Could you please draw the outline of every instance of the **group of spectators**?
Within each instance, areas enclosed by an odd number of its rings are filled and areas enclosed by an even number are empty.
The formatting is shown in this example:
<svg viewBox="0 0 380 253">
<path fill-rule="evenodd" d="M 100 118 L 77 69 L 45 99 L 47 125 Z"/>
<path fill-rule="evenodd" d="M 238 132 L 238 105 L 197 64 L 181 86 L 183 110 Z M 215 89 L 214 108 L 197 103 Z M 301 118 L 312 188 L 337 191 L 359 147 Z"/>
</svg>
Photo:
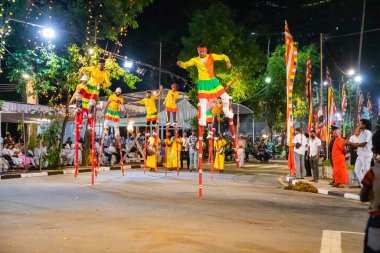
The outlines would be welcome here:
<svg viewBox="0 0 380 253">
<path fill-rule="evenodd" d="M 11 136 L 9 132 L 7 132 L 5 138 L 0 137 L 0 164 L 1 172 L 6 172 L 12 169 L 28 169 L 38 167 L 41 165 L 43 167 L 47 167 L 47 163 L 43 161 L 43 157 L 47 152 L 47 148 L 44 143 L 40 145 L 32 150 L 27 150 L 24 145 L 24 142 L 15 142 Z"/>
<path fill-rule="evenodd" d="M 300 128 L 295 129 L 295 136 L 293 142 L 294 153 L 295 171 L 294 176 L 298 179 L 302 179 L 305 177 L 312 177 L 311 182 L 318 182 L 319 176 L 319 160 L 323 154 L 324 160 L 328 158 L 331 163 L 333 170 L 333 182 L 330 184 L 335 187 L 346 187 L 349 182 L 349 178 L 347 168 L 349 164 L 355 166 L 355 174 L 360 184 L 367 172 L 374 163 L 374 159 L 372 149 L 372 135 L 370 121 L 365 119 L 361 119 L 357 127 L 348 139 L 342 138 L 341 131 L 337 126 L 331 126 L 331 134 L 328 146 L 326 146 L 325 138 L 318 138 L 314 130 L 310 130 L 310 135 L 302 133 Z"/>
</svg>

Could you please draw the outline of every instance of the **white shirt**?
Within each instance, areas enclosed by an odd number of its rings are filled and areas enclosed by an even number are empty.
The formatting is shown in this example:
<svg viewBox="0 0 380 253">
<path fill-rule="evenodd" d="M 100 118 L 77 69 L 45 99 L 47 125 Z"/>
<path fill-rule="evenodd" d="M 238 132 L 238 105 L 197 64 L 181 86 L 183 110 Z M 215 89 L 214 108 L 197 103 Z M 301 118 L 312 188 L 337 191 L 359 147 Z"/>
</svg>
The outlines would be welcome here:
<svg viewBox="0 0 380 253">
<path fill-rule="evenodd" d="M 295 152 L 301 155 L 305 155 L 307 142 L 307 138 L 302 134 L 302 136 L 299 132 L 299 134 L 297 134 L 293 140 L 293 144 L 299 143 L 302 145 L 298 148 L 294 147 L 294 152 Z"/>
<path fill-rule="evenodd" d="M 353 135 L 349 138 L 349 140 L 350 142 L 355 143 L 359 143 L 359 136 Z"/>
<path fill-rule="evenodd" d="M 182 138 L 183 142 L 182 140 L 182 146 L 183 146 L 185 151 L 188 151 L 189 149 L 190 144 L 189 143 L 189 138 L 187 137 Z"/>
<path fill-rule="evenodd" d="M 359 142 L 357 143 L 362 143 L 366 142 L 367 144 L 364 146 L 366 147 L 358 147 L 357 152 L 358 156 L 362 156 L 371 157 L 373 156 L 372 147 L 372 135 L 371 131 L 367 130 L 365 130 L 361 132 L 359 136 Z"/>
<path fill-rule="evenodd" d="M 315 137 L 314 139 L 310 138 L 309 137 L 308 144 L 309 148 L 310 148 L 309 152 L 309 156 L 312 157 L 320 154 L 318 152 L 318 147 L 321 147 L 321 142 L 319 138 Z"/>
</svg>

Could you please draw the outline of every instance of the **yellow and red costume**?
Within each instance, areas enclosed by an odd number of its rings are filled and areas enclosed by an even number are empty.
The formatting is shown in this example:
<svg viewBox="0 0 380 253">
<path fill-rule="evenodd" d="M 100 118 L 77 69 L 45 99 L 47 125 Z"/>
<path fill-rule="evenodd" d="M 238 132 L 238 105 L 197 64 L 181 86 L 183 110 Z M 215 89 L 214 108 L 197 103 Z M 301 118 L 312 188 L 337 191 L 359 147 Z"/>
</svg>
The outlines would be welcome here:
<svg viewBox="0 0 380 253">
<path fill-rule="evenodd" d="M 170 140 L 168 139 L 165 140 L 165 143 L 167 148 L 166 153 L 167 151 L 167 157 L 166 161 L 167 163 L 166 167 L 169 169 L 176 169 L 179 165 L 180 159 L 179 161 L 182 142 L 182 138 L 176 138 L 178 139 L 172 138 Z"/>
<path fill-rule="evenodd" d="M 152 150 L 153 151 L 151 154 L 147 154 L 146 161 L 146 167 L 154 169 L 158 168 L 157 167 L 157 159 L 158 151 L 156 145 L 156 143 L 159 144 L 161 143 L 161 140 L 157 137 L 150 136 L 148 139 L 148 149 Z"/>
<path fill-rule="evenodd" d="M 176 103 L 176 99 L 177 100 L 179 96 L 179 92 L 177 91 L 170 90 L 167 95 L 163 103 L 165 106 L 165 110 L 171 112 L 177 112 L 178 110 Z"/>
<path fill-rule="evenodd" d="M 216 99 L 217 97 L 221 97 L 223 106 L 223 110 L 225 114 L 229 119 L 233 119 L 233 113 L 229 110 L 229 106 L 230 96 L 226 92 L 224 88 L 214 74 L 214 61 L 220 61 L 231 62 L 227 55 L 221 54 L 214 54 L 205 54 L 205 57 L 195 57 L 186 62 L 179 61 L 178 66 L 185 69 L 194 66 L 198 69 L 198 94 L 200 110 L 199 125 L 202 126 L 206 126 L 207 115 L 207 101 L 210 99 Z M 198 52 L 203 52 L 207 51 L 207 48 L 198 48 Z"/>
<path fill-rule="evenodd" d="M 155 95 L 148 98 L 149 97 L 147 97 L 137 102 L 140 104 L 146 105 L 145 106 L 147 111 L 146 118 L 147 122 L 153 122 L 157 121 L 158 115 L 157 109 L 156 106 L 155 101 L 158 97 L 159 96 Z"/>
<path fill-rule="evenodd" d="M 87 113 L 90 107 L 89 103 L 91 98 L 92 99 L 97 100 L 99 95 L 98 85 L 103 84 L 103 88 L 107 88 L 111 86 L 110 80 L 109 78 L 109 74 L 105 69 L 101 70 L 100 70 L 98 66 L 92 66 L 90 67 L 82 67 L 80 71 L 82 72 L 86 72 L 90 73 L 90 77 L 89 81 L 85 84 L 85 89 L 81 91 L 83 97 L 82 100 L 82 104 L 83 110 L 85 110 Z"/>
<path fill-rule="evenodd" d="M 110 96 L 108 100 L 109 103 L 105 117 L 106 120 L 108 120 L 119 123 L 118 122 L 120 121 L 119 113 L 119 109 L 120 105 L 124 103 L 124 101 L 123 97 L 119 96 L 118 96 L 115 94 L 114 94 Z"/>
<path fill-rule="evenodd" d="M 223 54 L 216 54 L 210 53 L 212 54 L 207 54 L 203 59 L 199 56 L 193 58 L 186 62 L 180 62 L 180 67 L 186 69 L 190 67 L 195 66 L 198 70 L 198 98 L 205 98 L 207 99 L 220 97 L 225 91 L 224 87 L 220 84 L 219 80 L 215 77 L 214 72 L 214 61 L 220 61 L 224 60 L 226 62 L 230 61 L 229 57 Z"/>
<path fill-rule="evenodd" d="M 214 141 L 214 147 L 216 151 L 215 154 L 215 158 L 214 165 L 215 169 L 219 170 L 220 171 L 224 170 L 225 157 L 225 153 L 224 151 L 227 144 L 226 140 L 223 138 Z"/>
<path fill-rule="evenodd" d="M 174 124 L 177 124 L 177 115 L 178 109 L 176 104 L 176 100 L 177 100 L 179 96 L 179 92 L 175 90 L 170 90 L 167 95 L 163 103 L 165 105 L 166 117 L 166 124 L 169 125 L 170 123 L 170 114 L 174 115 L 173 116 L 173 120 Z M 176 87 L 176 84 L 173 84 L 172 86 Z"/>
</svg>

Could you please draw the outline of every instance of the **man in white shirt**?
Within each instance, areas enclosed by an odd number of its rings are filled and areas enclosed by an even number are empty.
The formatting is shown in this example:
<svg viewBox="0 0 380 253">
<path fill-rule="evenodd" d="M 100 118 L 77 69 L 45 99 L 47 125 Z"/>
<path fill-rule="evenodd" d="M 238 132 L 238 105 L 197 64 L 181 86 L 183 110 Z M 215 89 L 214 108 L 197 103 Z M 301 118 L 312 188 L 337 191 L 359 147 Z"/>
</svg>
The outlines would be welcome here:
<svg viewBox="0 0 380 253">
<path fill-rule="evenodd" d="M 188 138 L 189 147 L 190 163 L 190 172 L 195 168 L 196 172 L 198 169 L 198 149 L 197 145 L 198 141 L 198 137 L 196 136 L 195 131 L 192 131 L 192 135 Z"/>
<path fill-rule="evenodd" d="M 370 130 L 371 126 L 370 121 L 366 119 L 361 119 L 358 126 L 361 131 L 359 137 L 359 143 L 354 143 L 346 140 L 346 145 L 349 145 L 353 147 L 357 147 L 357 154 L 358 156 L 355 165 L 355 173 L 360 183 L 360 184 L 368 170 L 370 169 L 371 165 L 371 161 L 373 157 L 372 146 L 372 134 Z"/>
<path fill-rule="evenodd" d="M 185 168 L 183 166 L 183 161 L 186 160 L 187 164 L 187 168 L 189 169 L 190 160 L 189 157 L 189 139 L 186 132 L 183 132 L 182 142 L 181 151 L 181 157 L 180 161 L 181 165 L 181 168 Z"/>
<path fill-rule="evenodd" d="M 305 170 L 304 160 L 305 152 L 306 152 L 307 140 L 305 136 L 302 133 L 300 128 L 296 128 L 295 131 L 295 136 L 292 143 L 294 144 L 294 156 L 296 171 L 296 178 L 299 179 L 303 179 L 304 170 Z"/>
<path fill-rule="evenodd" d="M 309 181 L 312 182 L 318 182 L 319 176 L 319 170 L 318 165 L 320 153 L 321 146 L 321 142 L 319 138 L 317 138 L 315 134 L 315 130 L 311 130 L 310 133 L 310 137 L 308 141 L 308 145 L 307 158 L 309 161 L 312 171 L 313 175 L 313 179 Z"/>
<path fill-rule="evenodd" d="M 357 148 L 350 146 L 350 163 L 351 165 L 355 165 L 357 158 Z M 349 142 L 354 143 L 359 143 L 360 130 L 358 126 L 356 129 L 355 127 L 354 134 L 349 138 Z"/>
</svg>

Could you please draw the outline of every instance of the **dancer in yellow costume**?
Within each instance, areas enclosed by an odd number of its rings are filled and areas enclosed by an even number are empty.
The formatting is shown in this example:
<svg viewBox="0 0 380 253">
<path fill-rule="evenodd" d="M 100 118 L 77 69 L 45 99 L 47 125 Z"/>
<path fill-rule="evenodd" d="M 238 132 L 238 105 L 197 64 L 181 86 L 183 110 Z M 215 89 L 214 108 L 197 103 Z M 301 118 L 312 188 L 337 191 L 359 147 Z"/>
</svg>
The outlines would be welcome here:
<svg viewBox="0 0 380 253">
<path fill-rule="evenodd" d="M 152 93 L 149 89 L 146 93 L 146 98 L 143 99 L 137 102 L 131 102 L 128 104 L 134 104 L 136 105 L 141 104 L 145 105 L 147 113 L 146 115 L 146 119 L 147 123 L 146 124 L 148 128 L 152 122 L 153 127 L 155 127 L 158 118 L 158 114 L 156 106 L 155 101 L 159 96 L 160 95 L 163 88 L 163 87 L 161 84 L 160 87 L 159 91 L 156 95 L 152 95 Z"/>
<path fill-rule="evenodd" d="M 217 171 L 222 173 L 224 172 L 225 154 L 225 148 L 227 144 L 225 137 L 223 134 L 219 134 L 219 138 L 215 140 L 214 141 L 214 147 L 216 152 L 215 155 L 215 159 L 214 166 Z"/>
<path fill-rule="evenodd" d="M 99 59 L 98 66 L 82 67 L 80 70 L 80 78 L 84 72 L 90 74 L 90 78 L 86 85 L 85 89 L 83 92 L 82 105 L 83 111 L 87 111 L 89 118 L 91 118 L 93 113 L 94 108 L 99 95 L 100 88 L 107 88 L 111 86 L 109 75 L 108 71 L 105 70 L 105 59 Z"/>
<path fill-rule="evenodd" d="M 173 139 L 171 137 L 171 133 L 169 132 L 167 132 L 166 139 L 165 138 L 166 154 L 166 160 L 165 158 L 166 165 L 166 169 L 172 169 L 174 168 L 173 161 L 171 158 L 172 148 L 173 143 Z"/>
<path fill-rule="evenodd" d="M 113 123 L 115 134 L 116 137 L 120 136 L 119 123 L 120 120 L 119 111 L 120 106 L 122 105 L 125 113 L 127 110 L 126 106 L 124 105 L 124 101 L 123 97 L 120 96 L 122 92 L 120 87 L 119 89 L 119 87 L 115 90 L 114 94 L 109 97 L 108 102 L 104 110 L 106 112 L 105 117 L 104 126 L 104 130 L 103 135 L 106 135 L 111 122 Z"/>
<path fill-rule="evenodd" d="M 168 127 L 170 124 L 170 114 L 174 115 L 173 116 L 173 126 L 176 126 L 177 124 L 177 115 L 178 109 L 176 104 L 176 100 L 177 100 L 179 96 L 179 92 L 177 90 L 177 83 L 176 85 L 175 83 L 171 85 L 171 89 L 168 93 L 163 103 L 165 105 L 166 117 L 166 126 Z"/>
<path fill-rule="evenodd" d="M 172 137 L 172 144 L 171 153 L 170 160 L 171 158 L 173 168 L 177 169 L 179 167 L 180 163 L 180 155 L 182 143 L 182 138 L 173 136 L 175 137 Z"/>
<path fill-rule="evenodd" d="M 231 119 L 233 118 L 233 113 L 229 109 L 229 103 L 230 97 L 227 93 L 214 74 L 214 61 L 225 61 L 228 69 L 232 67 L 230 60 L 227 55 L 221 54 L 212 54 L 214 53 L 207 54 L 207 48 L 204 46 L 199 46 L 197 47 L 199 57 L 195 57 L 186 62 L 178 61 L 177 64 L 180 67 L 186 69 L 193 66 L 197 67 L 198 73 L 198 95 L 200 108 L 201 112 L 200 111 L 199 126 L 206 126 L 206 119 L 207 101 L 210 99 L 214 99 L 220 96 L 222 101 L 223 107 L 223 111 L 228 118 Z"/>
<path fill-rule="evenodd" d="M 158 152 L 156 143 L 160 144 L 161 142 L 161 140 L 157 137 L 146 135 L 147 138 L 149 136 L 147 146 L 148 146 L 146 162 L 146 167 L 150 168 L 150 171 L 157 171 L 157 158 Z"/>
</svg>

